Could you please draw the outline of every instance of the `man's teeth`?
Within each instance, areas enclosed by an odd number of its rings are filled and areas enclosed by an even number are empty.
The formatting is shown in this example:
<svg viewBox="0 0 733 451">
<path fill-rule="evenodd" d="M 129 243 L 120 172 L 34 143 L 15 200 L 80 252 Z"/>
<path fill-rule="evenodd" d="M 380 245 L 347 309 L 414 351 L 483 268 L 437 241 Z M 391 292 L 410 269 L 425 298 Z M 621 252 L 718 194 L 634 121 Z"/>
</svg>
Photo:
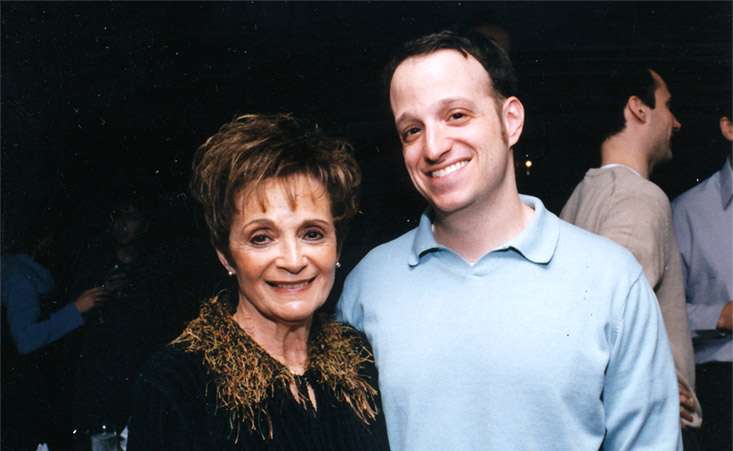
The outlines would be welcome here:
<svg viewBox="0 0 733 451">
<path fill-rule="evenodd" d="M 463 161 L 458 162 L 441 169 L 432 172 L 432 177 L 442 177 L 450 174 L 460 169 L 469 163 L 464 159 Z"/>
</svg>

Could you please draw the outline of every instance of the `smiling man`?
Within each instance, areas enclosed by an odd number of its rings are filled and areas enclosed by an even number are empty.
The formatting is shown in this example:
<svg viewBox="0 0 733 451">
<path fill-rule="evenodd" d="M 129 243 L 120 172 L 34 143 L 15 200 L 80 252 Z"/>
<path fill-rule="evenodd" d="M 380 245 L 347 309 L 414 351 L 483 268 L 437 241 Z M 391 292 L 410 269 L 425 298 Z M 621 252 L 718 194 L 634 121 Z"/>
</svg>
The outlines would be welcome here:
<svg viewBox="0 0 733 451">
<path fill-rule="evenodd" d="M 525 110 L 515 94 L 516 80 L 507 54 L 482 36 L 440 32 L 404 44 L 386 70 L 391 109 L 402 144 L 405 165 L 413 183 L 429 204 L 416 229 L 371 251 L 348 277 L 337 310 L 339 317 L 364 331 L 373 345 L 392 450 L 564 450 L 679 449 L 678 395 L 671 353 L 654 294 L 633 256 L 618 245 L 563 222 L 546 210 L 539 199 L 517 194 L 512 149 L 521 136 Z"/>
</svg>

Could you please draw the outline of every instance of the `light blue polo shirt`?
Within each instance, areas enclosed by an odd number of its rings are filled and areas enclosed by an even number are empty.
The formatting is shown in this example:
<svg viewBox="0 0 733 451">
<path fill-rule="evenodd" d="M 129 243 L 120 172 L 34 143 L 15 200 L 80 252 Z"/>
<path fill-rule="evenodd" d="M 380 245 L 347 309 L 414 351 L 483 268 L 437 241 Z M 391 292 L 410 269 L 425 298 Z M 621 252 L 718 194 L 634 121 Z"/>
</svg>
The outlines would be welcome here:
<svg viewBox="0 0 733 451">
<path fill-rule="evenodd" d="M 429 214 L 423 214 L 417 228 L 372 250 L 348 276 L 337 310 L 338 318 L 365 332 L 374 350 L 391 448 L 395 451 L 528 450 L 611 450 L 681 450 L 677 383 L 670 349 L 655 296 L 633 256 L 617 244 L 564 222 L 546 210 L 539 199 L 521 195 L 522 201 L 535 210 L 531 222 L 518 236 L 483 256 L 473 266 L 434 239 Z"/>
</svg>

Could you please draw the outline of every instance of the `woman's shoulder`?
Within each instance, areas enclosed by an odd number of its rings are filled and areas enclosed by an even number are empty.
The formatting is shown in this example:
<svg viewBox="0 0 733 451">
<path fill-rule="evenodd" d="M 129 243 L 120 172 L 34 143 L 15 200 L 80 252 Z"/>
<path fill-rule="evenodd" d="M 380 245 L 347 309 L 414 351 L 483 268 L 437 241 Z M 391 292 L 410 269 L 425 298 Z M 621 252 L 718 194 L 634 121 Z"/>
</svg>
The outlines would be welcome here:
<svg viewBox="0 0 733 451">
<path fill-rule="evenodd" d="M 319 332 L 311 344 L 310 363 L 311 369 L 320 373 L 320 380 L 331 389 L 337 399 L 345 401 L 364 424 L 369 424 L 375 420 L 379 411 L 378 380 L 372 352 L 368 342 L 363 334 L 352 327 L 333 320 L 321 320 Z"/>
<path fill-rule="evenodd" d="M 347 335 L 351 337 L 355 337 L 362 340 L 366 341 L 366 336 L 360 331 L 349 324 L 335 319 L 329 316 L 327 317 L 322 316 L 321 319 L 323 326 L 336 328 L 342 333 Z"/>
<path fill-rule="evenodd" d="M 174 392 L 185 393 L 195 386 L 205 384 L 205 370 L 202 357 L 199 353 L 186 351 L 179 346 L 169 344 L 152 354 L 140 372 L 137 383 L 147 385 L 162 392 Z"/>
<path fill-rule="evenodd" d="M 343 375 L 351 374 L 356 375 L 371 375 L 375 370 L 373 353 L 367 338 L 362 332 L 347 324 L 321 316 L 319 320 L 319 331 L 311 344 L 311 360 L 326 371 L 338 368 L 338 374 Z"/>
<path fill-rule="evenodd" d="M 349 348 L 367 352 L 371 357 L 371 347 L 365 334 L 352 326 L 346 323 L 341 322 L 326 316 L 319 316 L 319 332 L 315 339 L 317 341 L 323 343 L 336 350 L 344 351 Z"/>
</svg>

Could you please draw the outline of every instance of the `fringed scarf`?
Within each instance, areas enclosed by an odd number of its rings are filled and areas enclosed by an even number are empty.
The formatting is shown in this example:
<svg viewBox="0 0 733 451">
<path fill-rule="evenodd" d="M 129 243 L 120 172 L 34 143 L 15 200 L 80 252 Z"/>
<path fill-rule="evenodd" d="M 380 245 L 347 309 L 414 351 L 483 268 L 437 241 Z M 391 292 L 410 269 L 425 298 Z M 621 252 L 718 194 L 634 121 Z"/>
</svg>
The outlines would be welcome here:
<svg viewBox="0 0 733 451">
<path fill-rule="evenodd" d="M 202 353 L 205 366 L 213 376 L 216 390 L 217 407 L 228 411 L 231 430 L 236 433 L 235 443 L 238 439 L 239 425 L 243 423 L 252 431 L 257 432 L 264 438 L 272 439 L 274 433 L 267 403 L 278 389 L 291 394 L 290 386 L 297 386 L 297 402 L 307 409 L 305 386 L 300 376 L 295 375 L 251 339 L 232 317 L 232 311 L 222 294 L 204 303 L 197 318 L 191 321 L 183 332 L 171 343 L 189 352 Z M 345 326 L 333 321 L 314 318 L 308 347 L 309 365 L 306 374 L 316 374 L 317 382 L 330 388 L 338 400 L 348 405 L 361 422 L 368 424 L 375 419 L 377 412 L 375 397 L 377 391 L 358 371 L 364 363 L 374 362 L 372 356 L 360 337 L 353 333 Z"/>
</svg>

